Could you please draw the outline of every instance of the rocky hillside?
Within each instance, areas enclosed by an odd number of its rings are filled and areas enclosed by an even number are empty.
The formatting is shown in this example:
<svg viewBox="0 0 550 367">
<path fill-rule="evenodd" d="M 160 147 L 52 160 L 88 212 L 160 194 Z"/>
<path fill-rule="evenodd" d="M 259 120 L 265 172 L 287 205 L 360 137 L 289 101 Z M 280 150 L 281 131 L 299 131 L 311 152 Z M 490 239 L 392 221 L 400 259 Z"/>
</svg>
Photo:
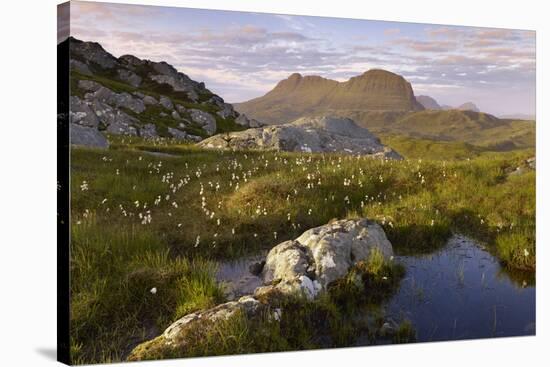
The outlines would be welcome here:
<svg viewBox="0 0 550 367">
<path fill-rule="evenodd" d="M 235 104 L 235 108 L 239 111 L 264 122 L 274 124 L 290 122 L 297 118 L 311 114 L 322 114 L 328 111 L 337 115 L 339 111 L 359 110 L 394 111 L 415 111 L 424 109 L 421 104 L 416 101 L 411 85 L 401 76 L 384 70 L 372 69 L 343 83 L 318 76 L 303 76 L 297 73 L 293 74 L 288 78 L 279 82 L 274 89 L 263 96 L 246 102 Z"/>
<path fill-rule="evenodd" d="M 116 58 L 108 52 L 98 43 L 81 41 L 70 37 L 64 42 L 69 42 L 70 58 L 70 105 L 71 139 L 72 144 L 104 147 L 108 145 L 106 134 L 117 134 L 139 136 L 148 138 L 163 137 L 194 141 L 199 141 L 216 133 L 239 130 L 259 126 L 259 122 L 252 120 L 234 110 L 232 105 L 224 102 L 222 98 L 208 90 L 204 84 L 193 80 L 167 63 L 140 59 L 131 55 L 126 55 Z"/>
<path fill-rule="evenodd" d="M 206 148 L 217 149 L 246 150 L 250 149 L 259 150 L 319 153 L 321 152 L 350 154 L 371 155 L 375 157 L 382 157 L 392 159 L 403 159 L 400 155 L 391 149 L 381 144 L 380 140 L 364 128 L 358 126 L 351 119 L 325 116 L 315 118 L 311 117 L 301 118 L 291 123 L 261 127 L 238 132 L 217 135 L 203 140 L 198 145 Z"/>
</svg>

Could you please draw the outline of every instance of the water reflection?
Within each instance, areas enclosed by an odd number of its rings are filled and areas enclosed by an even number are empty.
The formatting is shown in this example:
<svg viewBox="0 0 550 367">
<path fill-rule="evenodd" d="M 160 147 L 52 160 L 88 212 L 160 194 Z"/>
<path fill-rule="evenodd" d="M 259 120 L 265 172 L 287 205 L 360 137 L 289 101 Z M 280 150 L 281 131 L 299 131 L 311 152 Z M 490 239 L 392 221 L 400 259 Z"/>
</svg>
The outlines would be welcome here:
<svg viewBox="0 0 550 367">
<path fill-rule="evenodd" d="M 407 272 L 397 293 L 386 306 L 387 315 L 398 320 L 409 319 L 416 329 L 418 341 L 453 340 L 460 339 L 528 335 L 535 335 L 535 289 L 533 278 L 525 274 L 514 273 L 512 278 L 509 272 L 505 272 L 495 258 L 472 240 L 462 236 L 454 236 L 443 249 L 431 255 L 419 257 L 409 256 L 398 256 L 395 260 L 406 266 Z"/>
</svg>

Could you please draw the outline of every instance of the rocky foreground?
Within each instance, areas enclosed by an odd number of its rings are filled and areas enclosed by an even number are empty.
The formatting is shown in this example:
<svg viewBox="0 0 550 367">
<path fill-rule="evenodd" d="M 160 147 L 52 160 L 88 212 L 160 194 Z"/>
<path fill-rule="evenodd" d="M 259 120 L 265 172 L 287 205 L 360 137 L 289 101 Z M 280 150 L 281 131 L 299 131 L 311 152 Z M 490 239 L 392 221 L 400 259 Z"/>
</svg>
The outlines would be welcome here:
<svg viewBox="0 0 550 367">
<path fill-rule="evenodd" d="M 368 259 L 374 251 L 378 251 L 385 259 L 393 256 L 393 249 L 382 228 L 374 222 L 366 219 L 349 219 L 336 221 L 307 231 L 296 239 L 283 242 L 271 249 L 261 267 L 259 273 L 265 285 L 256 288 L 253 294 L 242 297 L 238 300 L 225 303 L 210 309 L 189 314 L 173 323 L 159 337 L 137 346 L 131 353 L 127 360 L 143 360 L 157 358 L 159 353 L 170 355 L 174 351 L 186 349 L 191 341 L 188 336 L 196 334 L 197 330 L 214 330 L 220 323 L 240 314 L 250 319 L 267 315 L 274 321 L 279 321 L 285 311 L 278 302 L 283 297 L 303 297 L 308 300 L 313 300 L 325 291 L 330 284 L 345 277 L 352 266 L 361 261 Z"/>
<path fill-rule="evenodd" d="M 327 116 L 302 118 L 287 124 L 248 129 L 244 131 L 219 134 L 201 141 L 198 145 L 205 148 L 216 149 L 243 150 L 261 150 L 316 153 L 327 152 L 335 152 L 351 154 L 371 155 L 393 159 L 403 159 L 400 155 L 390 148 L 383 145 L 380 140 L 366 129 L 359 127 L 352 119 Z"/>
</svg>

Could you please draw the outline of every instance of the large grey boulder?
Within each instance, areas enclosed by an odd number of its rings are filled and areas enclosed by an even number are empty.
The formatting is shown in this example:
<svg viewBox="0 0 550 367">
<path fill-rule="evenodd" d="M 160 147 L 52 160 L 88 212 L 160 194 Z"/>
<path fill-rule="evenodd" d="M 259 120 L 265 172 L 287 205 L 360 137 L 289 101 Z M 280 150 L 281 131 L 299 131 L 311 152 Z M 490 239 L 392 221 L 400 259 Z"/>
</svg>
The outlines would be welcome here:
<svg viewBox="0 0 550 367">
<path fill-rule="evenodd" d="M 313 153 L 320 152 L 333 152 L 368 155 L 393 159 L 403 159 L 398 153 L 380 143 L 380 140 L 366 129 L 358 126 L 353 120 L 346 118 L 323 116 L 321 117 L 305 117 L 288 124 L 253 128 L 243 131 L 216 135 L 201 142 L 200 146 L 207 148 L 241 150 L 265 150 L 303 152 Z"/>
<path fill-rule="evenodd" d="M 386 259 L 393 255 L 393 249 L 383 230 L 377 223 L 364 219 L 347 219 L 341 220 L 308 230 L 295 240 L 284 242 L 276 246 L 268 253 L 262 273 L 263 280 L 268 289 L 273 288 L 285 294 L 294 293 L 302 294 L 310 299 L 315 298 L 320 291 L 326 289 L 329 284 L 341 278 L 345 277 L 351 267 L 359 261 L 368 259 L 373 251 L 378 250 Z M 261 293 L 266 293 L 266 287 L 256 290 Z"/>
<path fill-rule="evenodd" d="M 88 127 L 97 128 L 99 123 L 99 120 L 95 113 L 90 106 L 89 102 L 81 100 L 78 96 L 70 96 L 70 109 L 69 114 L 71 123 L 80 125 Z"/>
<path fill-rule="evenodd" d="M 108 140 L 106 138 L 101 132 L 94 128 L 83 126 L 76 124 L 72 123 L 69 124 L 70 128 L 70 137 L 71 145 L 84 146 L 88 147 L 101 148 L 108 148 L 109 146 Z"/>
<path fill-rule="evenodd" d="M 202 129 L 206 131 L 208 135 L 213 135 L 216 131 L 217 128 L 216 119 L 210 114 L 201 110 L 195 109 L 190 109 L 189 112 L 192 120 L 197 124 L 202 127 Z"/>
</svg>

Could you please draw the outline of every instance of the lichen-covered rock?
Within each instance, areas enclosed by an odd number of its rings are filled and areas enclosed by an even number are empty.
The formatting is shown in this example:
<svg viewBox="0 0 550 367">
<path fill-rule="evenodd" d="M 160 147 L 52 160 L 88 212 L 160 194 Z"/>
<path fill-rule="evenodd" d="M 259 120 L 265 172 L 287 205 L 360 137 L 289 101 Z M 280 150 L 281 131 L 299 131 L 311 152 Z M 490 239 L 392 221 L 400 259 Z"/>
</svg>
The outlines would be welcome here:
<svg viewBox="0 0 550 367">
<path fill-rule="evenodd" d="M 266 150 L 304 152 L 335 152 L 368 155 L 393 159 L 403 159 L 400 155 L 391 149 L 381 144 L 380 140 L 364 128 L 358 126 L 351 119 L 325 116 L 302 118 L 291 123 L 287 124 L 254 128 L 243 131 L 220 134 L 207 139 L 199 144 L 206 148 L 244 150 L 248 149 L 255 150 Z M 236 122 L 240 124 L 246 123 L 245 117 Z"/>
<path fill-rule="evenodd" d="M 88 127 L 97 128 L 99 123 L 99 119 L 97 117 L 95 113 L 90 106 L 89 102 L 84 101 L 79 98 L 80 97 L 72 96 L 70 98 L 70 109 L 69 114 L 71 123 L 77 124 Z"/>
<path fill-rule="evenodd" d="M 190 109 L 189 112 L 192 120 L 197 124 L 202 127 L 202 129 L 206 131 L 208 135 L 212 135 L 216 132 L 217 126 L 215 118 L 210 114 L 201 110 L 195 109 Z"/>
<path fill-rule="evenodd" d="M 108 148 L 109 146 L 108 140 L 106 138 L 101 132 L 94 128 L 83 126 L 76 124 L 72 123 L 69 124 L 70 128 L 70 137 L 71 145 L 84 146 L 88 147 L 101 148 Z"/>
<path fill-rule="evenodd" d="M 388 258 L 393 255 L 392 245 L 387 239 L 383 230 L 379 225 L 366 219 L 348 219 L 335 222 L 308 230 L 295 240 L 284 242 L 276 246 L 268 253 L 262 275 L 265 285 L 271 285 L 283 293 L 292 293 L 301 292 L 308 298 L 313 298 L 331 283 L 346 276 L 350 268 L 357 262 L 368 258 L 374 249 L 379 250 L 383 256 Z"/>
<path fill-rule="evenodd" d="M 159 353 L 163 354 L 167 352 L 176 350 L 183 351 L 194 340 L 189 340 L 189 335 L 202 335 L 215 330 L 219 323 L 240 315 L 250 319 L 260 316 L 264 312 L 269 310 L 269 307 L 250 296 L 245 296 L 236 301 L 228 302 L 207 310 L 195 312 L 187 315 L 178 320 L 168 327 L 159 337 L 138 346 L 131 352 L 127 359 L 130 361 L 145 360 L 150 359 Z M 281 315 L 281 309 L 275 309 L 271 311 L 273 319 L 280 319 Z"/>
</svg>

